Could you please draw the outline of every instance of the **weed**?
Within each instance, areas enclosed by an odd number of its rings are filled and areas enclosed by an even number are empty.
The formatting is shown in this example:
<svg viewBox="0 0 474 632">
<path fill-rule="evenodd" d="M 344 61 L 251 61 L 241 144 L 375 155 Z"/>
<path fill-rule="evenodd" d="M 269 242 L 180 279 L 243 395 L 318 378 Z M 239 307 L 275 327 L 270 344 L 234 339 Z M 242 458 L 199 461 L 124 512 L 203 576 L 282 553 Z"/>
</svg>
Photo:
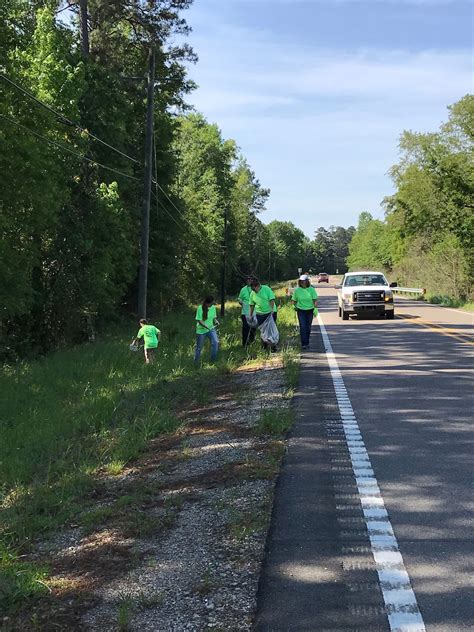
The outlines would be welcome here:
<svg viewBox="0 0 474 632">
<path fill-rule="evenodd" d="M 200 581 L 192 587 L 192 591 L 202 596 L 205 596 L 209 594 L 218 587 L 218 583 L 215 578 L 210 567 L 208 567 L 204 573 Z"/>
<path fill-rule="evenodd" d="M 235 510 L 231 510 L 228 524 L 228 528 L 233 538 L 241 540 L 258 531 L 262 531 L 267 525 L 267 513 L 261 510 L 256 510 L 252 512 L 240 512 Z"/>
<path fill-rule="evenodd" d="M 135 605 L 133 597 L 127 595 L 121 597 L 118 604 L 117 625 L 119 632 L 128 632 L 130 624 L 131 618 Z"/>
<path fill-rule="evenodd" d="M 85 513 L 80 517 L 80 523 L 83 529 L 83 533 L 91 533 L 97 526 L 102 525 L 110 519 L 114 514 L 116 509 L 114 505 L 99 507 Z"/>
<path fill-rule="evenodd" d="M 178 494 L 174 494 L 172 495 L 171 495 L 166 498 L 164 503 L 166 508 L 175 508 L 179 510 L 181 510 L 182 507 L 185 501 L 185 496 L 183 495 Z"/>
<path fill-rule="evenodd" d="M 13 612 L 21 606 L 25 604 L 25 601 L 46 594 L 50 590 L 46 583 L 47 573 L 45 568 L 36 568 L 32 565 L 28 563 L 20 561 L 15 555 L 10 553 L 0 544 L 0 612 Z"/>
<path fill-rule="evenodd" d="M 124 461 L 114 460 L 105 465 L 105 472 L 111 476 L 115 476 L 120 475 L 123 471 L 125 465 Z"/>
<path fill-rule="evenodd" d="M 273 408 L 271 409 L 262 409 L 260 413 L 260 417 L 255 429 L 257 436 L 267 435 L 274 436 L 280 436 L 286 433 L 293 423 L 293 411 L 288 408 Z"/>
<path fill-rule="evenodd" d="M 291 347 L 286 347 L 283 351 L 282 358 L 287 389 L 286 397 L 291 397 L 298 384 L 300 367 L 298 355 L 295 348 Z"/>
</svg>

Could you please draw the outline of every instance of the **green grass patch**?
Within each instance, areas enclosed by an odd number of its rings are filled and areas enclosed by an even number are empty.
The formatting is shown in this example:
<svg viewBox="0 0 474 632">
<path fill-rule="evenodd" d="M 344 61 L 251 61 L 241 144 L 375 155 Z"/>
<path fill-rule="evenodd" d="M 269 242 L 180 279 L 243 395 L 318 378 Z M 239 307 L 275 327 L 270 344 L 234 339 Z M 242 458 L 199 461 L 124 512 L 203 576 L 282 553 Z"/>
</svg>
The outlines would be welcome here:
<svg viewBox="0 0 474 632">
<path fill-rule="evenodd" d="M 127 346 L 139 327 L 135 321 L 113 327 L 95 342 L 56 352 L 40 359 L 3 366 L 0 372 L 1 407 L 0 478 L 0 549 L 9 553 L 0 557 L 3 597 L 7 610 L 14 608 L 18 600 L 27 599 L 47 589 L 41 582 L 45 571 L 20 572 L 15 552 L 25 551 L 33 539 L 73 520 L 89 530 L 119 514 L 131 500 L 122 498 L 105 507 L 87 512 L 91 490 L 97 485 L 97 476 L 116 476 L 121 474 L 128 463 L 138 458 L 151 439 L 159 435 L 177 432 L 182 422 L 175 416 L 175 411 L 192 402 L 204 405 L 212 401 L 214 385 L 239 366 L 266 358 L 257 341 L 249 351 L 240 346 L 240 310 L 237 303 L 230 303 L 219 330 L 220 346 L 218 361 L 212 365 L 209 361 L 209 348 L 205 346 L 200 367 L 194 365 L 194 308 L 157 319 L 149 318 L 162 330 L 162 339 L 153 365 L 145 365 L 142 352 L 132 353 Z M 293 312 L 285 305 L 279 311 L 278 323 L 285 359 L 289 355 L 284 342 L 294 334 Z M 141 524 L 130 524 L 130 531 L 138 535 L 153 528 L 145 521 Z M 284 290 L 281 286 L 277 293 L 284 304 Z M 262 421 L 262 428 L 273 427 L 273 423 Z M 281 419 L 274 428 L 286 428 Z"/>
<path fill-rule="evenodd" d="M 289 408 L 273 408 L 269 409 L 262 409 L 260 413 L 260 417 L 255 429 L 256 434 L 259 436 L 268 435 L 276 437 L 285 434 L 292 425 L 294 417 L 293 410 Z"/>
<path fill-rule="evenodd" d="M 25 598 L 33 598 L 38 597 L 47 593 L 49 589 L 46 583 L 47 575 L 47 570 L 36 567 L 31 564 L 20 561 L 15 554 L 13 554 L 0 545 L 0 612 L 13 612 L 23 605 Z"/>
<path fill-rule="evenodd" d="M 447 307 L 458 308 L 471 312 L 474 311 L 474 302 L 467 302 L 461 299 L 455 299 L 451 297 L 443 295 L 438 295 L 428 294 L 425 298 L 426 301 L 430 303 Z"/>
<path fill-rule="evenodd" d="M 233 538 L 237 540 L 241 540 L 251 535 L 256 532 L 264 530 L 267 526 L 268 518 L 267 512 L 263 508 L 252 511 L 239 512 L 231 508 L 228 524 L 228 528 Z"/>
</svg>

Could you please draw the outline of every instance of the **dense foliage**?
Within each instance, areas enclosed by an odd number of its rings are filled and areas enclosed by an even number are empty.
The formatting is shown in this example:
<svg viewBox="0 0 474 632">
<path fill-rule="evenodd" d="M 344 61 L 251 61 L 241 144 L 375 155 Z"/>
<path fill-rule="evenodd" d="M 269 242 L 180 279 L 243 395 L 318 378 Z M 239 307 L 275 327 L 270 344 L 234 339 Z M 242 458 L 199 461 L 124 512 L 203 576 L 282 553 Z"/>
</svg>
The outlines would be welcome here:
<svg viewBox="0 0 474 632">
<path fill-rule="evenodd" d="M 422 134 L 404 131 L 400 141 L 401 161 L 390 170 L 397 191 L 385 199 L 386 221 L 375 220 L 369 213 L 361 213 L 357 230 L 351 241 L 348 262 L 351 269 L 364 268 L 383 268 L 402 283 L 425 287 L 433 294 L 459 299 L 468 299 L 473 296 L 474 286 L 474 96 L 468 95 L 449 108 L 449 119 L 436 133 Z"/>
<path fill-rule="evenodd" d="M 190 31 L 181 14 L 192 0 L 155 0 L 151 2 L 89 0 L 86 37 L 81 29 L 79 2 L 6 0 L 0 4 L 0 58 L 5 62 L 1 68 L 0 87 L 0 317 L 3 357 L 13 358 L 45 351 L 62 342 L 77 342 L 124 310 L 136 310 L 146 111 L 146 78 L 149 41 L 156 42 L 155 135 L 150 243 L 149 311 L 152 315 L 219 289 L 225 249 L 225 285 L 228 292 L 236 291 L 246 273 L 269 275 L 269 258 L 275 255 L 270 232 L 258 217 L 270 192 L 262 187 L 234 141 L 223 139 L 219 128 L 188 108 L 185 100 L 194 85 L 187 75 L 185 64 L 196 60 L 189 45 L 172 43 Z M 290 266 L 282 264 L 281 269 L 289 274 Z"/>
</svg>

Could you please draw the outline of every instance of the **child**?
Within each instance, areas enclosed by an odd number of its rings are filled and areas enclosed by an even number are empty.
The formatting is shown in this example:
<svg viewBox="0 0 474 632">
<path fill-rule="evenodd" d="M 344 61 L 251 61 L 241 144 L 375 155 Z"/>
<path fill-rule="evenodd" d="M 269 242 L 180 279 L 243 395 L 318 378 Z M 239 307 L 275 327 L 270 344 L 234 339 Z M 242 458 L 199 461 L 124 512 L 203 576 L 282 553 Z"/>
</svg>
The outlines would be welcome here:
<svg viewBox="0 0 474 632">
<path fill-rule="evenodd" d="M 196 322 L 196 346 L 194 359 L 196 363 L 200 360 L 202 348 L 207 337 L 211 345 L 211 361 L 215 360 L 217 356 L 219 342 L 216 330 L 216 325 L 218 324 L 216 308 L 214 304 L 214 296 L 207 296 L 201 305 L 197 309 L 195 318 Z"/>
<path fill-rule="evenodd" d="M 137 344 L 140 338 L 144 338 L 144 355 L 146 364 L 152 363 L 154 354 L 158 346 L 161 333 L 159 329 L 153 325 L 149 324 L 146 319 L 142 319 L 138 322 L 140 323 L 140 328 L 137 335 L 132 344 Z"/>
</svg>

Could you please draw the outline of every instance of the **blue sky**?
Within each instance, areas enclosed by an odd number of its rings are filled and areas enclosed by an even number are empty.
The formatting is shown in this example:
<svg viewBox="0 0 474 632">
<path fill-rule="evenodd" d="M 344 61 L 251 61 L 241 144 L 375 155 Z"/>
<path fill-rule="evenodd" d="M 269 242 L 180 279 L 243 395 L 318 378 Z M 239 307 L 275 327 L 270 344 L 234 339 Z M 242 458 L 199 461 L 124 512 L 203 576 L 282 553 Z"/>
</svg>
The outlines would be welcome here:
<svg viewBox="0 0 474 632">
<path fill-rule="evenodd" d="M 459 0 L 194 0 L 194 6 L 184 14 L 193 31 L 189 40 L 199 57 L 199 63 L 190 69 L 190 75 L 200 86 L 188 99 L 210 121 L 218 124 L 226 138 L 235 139 L 263 185 L 271 188 L 271 196 L 262 220 L 267 223 L 274 219 L 292 221 L 310 237 L 318 226 L 356 224 L 359 213 L 366 209 L 379 218 L 384 216 L 379 202 L 394 189 L 386 172 L 398 159 L 398 139 L 402 130 L 433 131 L 447 118 L 447 106 L 473 90 L 472 75 L 472 3 Z"/>
</svg>

